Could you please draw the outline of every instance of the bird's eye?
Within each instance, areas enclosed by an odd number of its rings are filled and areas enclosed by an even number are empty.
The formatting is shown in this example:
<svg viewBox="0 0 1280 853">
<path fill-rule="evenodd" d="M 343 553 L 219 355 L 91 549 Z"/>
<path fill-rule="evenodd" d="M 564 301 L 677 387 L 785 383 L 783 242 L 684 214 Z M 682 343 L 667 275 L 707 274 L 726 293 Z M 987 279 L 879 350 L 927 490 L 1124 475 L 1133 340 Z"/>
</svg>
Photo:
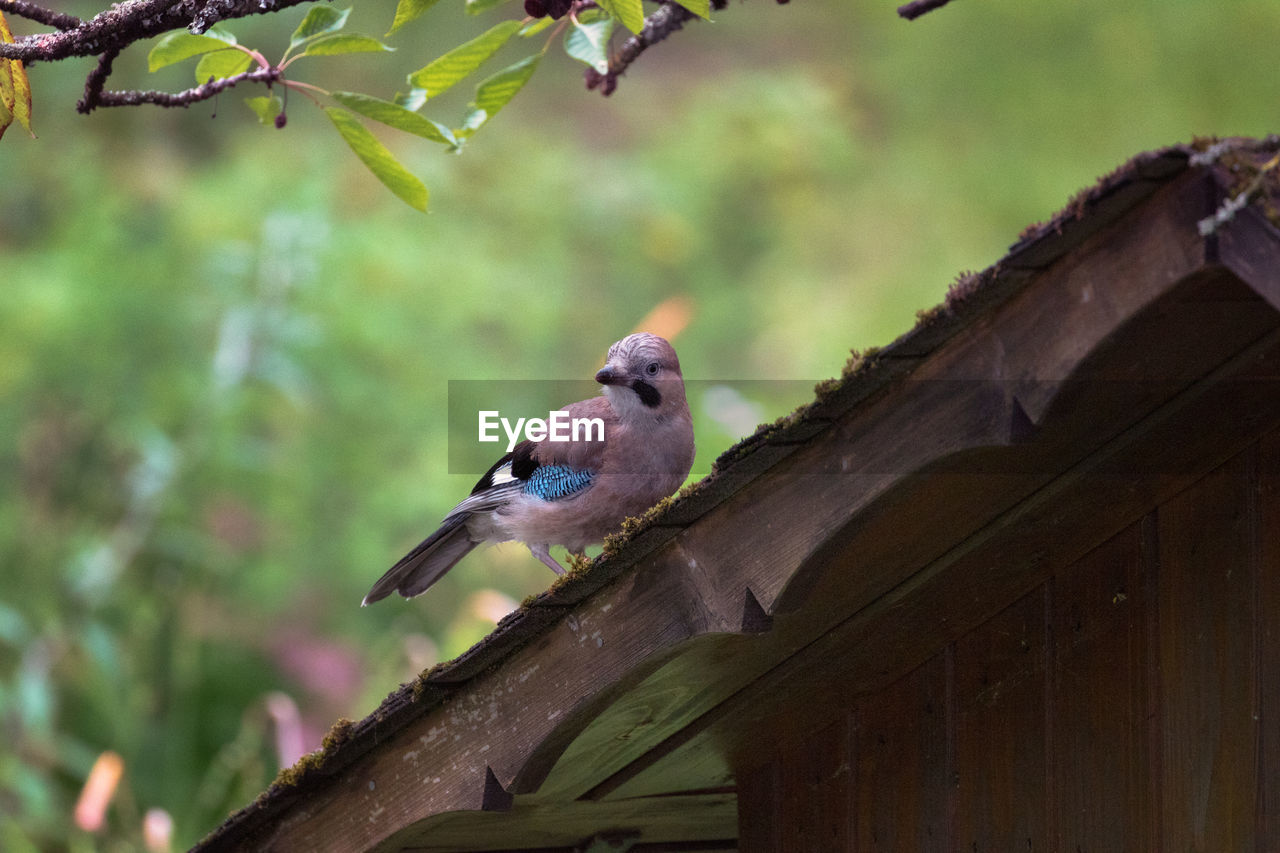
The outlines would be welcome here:
<svg viewBox="0 0 1280 853">
<path fill-rule="evenodd" d="M 653 376 L 657 374 L 659 370 L 659 365 L 657 362 L 653 362 L 648 364 L 645 370 L 648 375 Z"/>
</svg>

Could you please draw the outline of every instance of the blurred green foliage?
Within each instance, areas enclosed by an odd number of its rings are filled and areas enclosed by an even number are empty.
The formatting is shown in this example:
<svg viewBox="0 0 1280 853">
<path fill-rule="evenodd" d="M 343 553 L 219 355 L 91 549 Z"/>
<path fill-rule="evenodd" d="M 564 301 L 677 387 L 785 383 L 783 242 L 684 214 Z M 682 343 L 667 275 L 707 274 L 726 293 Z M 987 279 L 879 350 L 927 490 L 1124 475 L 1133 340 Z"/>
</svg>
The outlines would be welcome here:
<svg viewBox="0 0 1280 853">
<path fill-rule="evenodd" d="M 286 130 L 263 127 L 239 102 L 168 112 L 149 108 L 73 114 L 88 62 L 32 67 L 37 141 L 15 134 L 0 149 L 0 460 L 5 486 L 0 504 L 0 726 L 0 849 L 142 850 L 141 814 L 162 807 L 175 819 L 175 846 L 188 846 L 271 781 L 297 706 L 304 749 L 339 715 L 358 718 L 417 669 L 460 652 L 490 629 L 499 612 L 553 579 L 517 545 L 473 554 L 423 599 L 358 608 L 365 589 L 467 491 L 474 477 L 446 473 L 447 380 L 590 378 L 608 347 L 666 299 L 686 299 L 694 315 L 675 342 L 689 379 L 820 379 L 838 372 L 850 348 L 886 343 L 941 297 L 956 271 L 991 264 L 1027 223 L 1047 217 L 1077 189 L 1138 151 L 1204 134 L 1263 134 L 1274 129 L 1280 81 L 1268 62 L 1280 37 L 1280 11 L 1272 0 L 1027 3 L 1014 0 L 962 0 L 909 25 L 886 3 L 738 3 L 646 54 L 607 101 L 582 89 L 579 64 L 550 53 L 540 75 L 459 158 L 406 134 L 378 134 L 433 190 L 431 215 L 409 210 L 369 177 L 316 109 L 292 109 Z M 411 69 L 491 23 L 465 16 L 456 2 L 399 32 L 423 50 L 335 61 L 327 85 L 391 97 Z M 100 833 L 81 831 L 69 817 L 93 761 L 106 749 L 122 755 L 125 775 Z M 692 399 L 699 446 L 695 477 L 738 435 L 712 413 L 726 398 L 701 392 Z M 297 17 L 238 26 L 242 43 L 285 42 Z M 801 392 L 737 401 L 770 420 L 804 399 Z M 384 32 L 395 4 L 378 0 L 354 10 L 363 31 Z M 117 59 L 118 85 L 152 85 L 138 49 Z"/>
</svg>

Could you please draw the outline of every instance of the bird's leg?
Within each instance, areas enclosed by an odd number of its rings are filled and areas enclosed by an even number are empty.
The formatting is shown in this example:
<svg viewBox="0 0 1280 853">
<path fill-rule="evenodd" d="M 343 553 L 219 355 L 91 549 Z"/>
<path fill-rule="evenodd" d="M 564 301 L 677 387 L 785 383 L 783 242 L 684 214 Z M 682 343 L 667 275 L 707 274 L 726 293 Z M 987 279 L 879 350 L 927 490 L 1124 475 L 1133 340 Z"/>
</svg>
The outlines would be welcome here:
<svg viewBox="0 0 1280 853">
<path fill-rule="evenodd" d="M 532 554 L 549 568 L 557 575 L 561 575 L 565 574 L 565 569 L 549 554 L 549 545 L 545 544 L 529 544 L 528 546 Z"/>
</svg>

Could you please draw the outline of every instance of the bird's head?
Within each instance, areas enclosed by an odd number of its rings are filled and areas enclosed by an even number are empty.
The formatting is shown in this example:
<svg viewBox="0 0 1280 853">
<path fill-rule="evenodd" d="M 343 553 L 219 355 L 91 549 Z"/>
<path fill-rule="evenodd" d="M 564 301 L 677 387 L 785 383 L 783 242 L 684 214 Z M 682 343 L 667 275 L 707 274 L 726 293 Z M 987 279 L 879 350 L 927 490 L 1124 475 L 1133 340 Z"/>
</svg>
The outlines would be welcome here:
<svg viewBox="0 0 1280 853">
<path fill-rule="evenodd" d="M 687 407 L 683 380 L 677 355 L 671 345 L 664 338 L 648 333 L 635 333 L 617 342 L 610 347 L 605 365 L 595 374 L 595 380 L 604 386 L 604 393 L 620 416 L 639 415 L 662 417 L 679 411 Z"/>
</svg>

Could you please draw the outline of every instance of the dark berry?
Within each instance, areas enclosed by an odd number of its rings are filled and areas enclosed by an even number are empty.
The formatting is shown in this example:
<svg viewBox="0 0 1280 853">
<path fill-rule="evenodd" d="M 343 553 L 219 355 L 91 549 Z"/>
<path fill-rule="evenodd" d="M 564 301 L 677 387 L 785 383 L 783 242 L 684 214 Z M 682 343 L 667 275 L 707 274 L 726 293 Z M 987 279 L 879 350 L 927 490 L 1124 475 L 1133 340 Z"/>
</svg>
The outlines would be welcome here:
<svg viewBox="0 0 1280 853">
<path fill-rule="evenodd" d="M 543 0 L 548 15 L 554 19 L 558 20 L 568 13 L 573 4 L 573 0 Z"/>
<path fill-rule="evenodd" d="M 524 0 L 524 7 L 526 14 L 534 18 L 543 18 L 547 13 L 543 0 Z"/>
<path fill-rule="evenodd" d="M 274 124 L 277 129 L 283 129 L 288 121 L 285 113 L 281 112 L 274 118 Z"/>
</svg>

